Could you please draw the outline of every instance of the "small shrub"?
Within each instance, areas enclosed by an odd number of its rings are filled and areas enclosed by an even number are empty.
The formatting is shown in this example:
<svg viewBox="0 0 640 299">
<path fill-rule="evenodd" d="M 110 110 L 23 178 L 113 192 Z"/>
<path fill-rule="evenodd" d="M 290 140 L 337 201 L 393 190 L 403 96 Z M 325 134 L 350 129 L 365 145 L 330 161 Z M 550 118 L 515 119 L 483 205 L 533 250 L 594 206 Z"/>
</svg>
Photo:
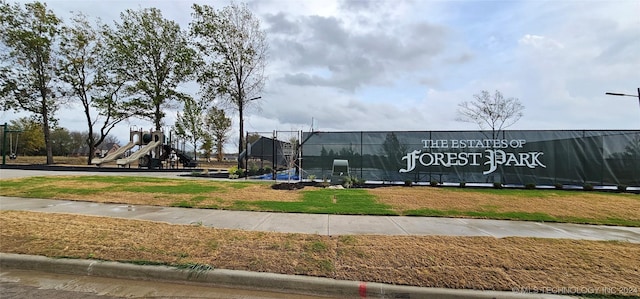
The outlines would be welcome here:
<svg viewBox="0 0 640 299">
<path fill-rule="evenodd" d="M 238 168 L 237 166 L 233 166 L 228 169 L 229 177 L 231 179 L 235 179 L 239 178 L 238 174 Z"/>
<path fill-rule="evenodd" d="M 532 190 L 536 188 L 536 184 L 534 183 L 528 183 L 526 184 L 525 185 L 525 189 Z"/>
<path fill-rule="evenodd" d="M 353 181 L 351 177 L 344 177 L 344 181 L 342 185 L 345 188 L 351 188 L 353 185 Z"/>
<path fill-rule="evenodd" d="M 248 171 L 248 175 L 253 176 L 253 175 L 257 175 L 259 172 L 258 167 L 254 164 L 252 164 L 249 169 Z"/>
<path fill-rule="evenodd" d="M 267 166 L 268 167 L 264 167 L 264 172 L 265 174 L 269 174 L 272 173 L 272 168 Z"/>
<path fill-rule="evenodd" d="M 411 180 L 405 180 L 404 183 L 405 186 L 410 187 L 413 185 L 413 181 Z"/>
<path fill-rule="evenodd" d="M 617 185 L 617 191 L 620 192 L 625 192 L 627 190 L 627 186 L 625 185 Z"/>
<path fill-rule="evenodd" d="M 564 185 L 560 183 L 556 183 L 555 185 L 554 183 L 554 187 L 559 190 L 561 190 L 565 187 L 562 186 Z"/>
<path fill-rule="evenodd" d="M 583 190 L 587 191 L 591 191 L 595 189 L 594 188 L 592 184 L 586 183 L 583 186 Z"/>
<path fill-rule="evenodd" d="M 245 170 L 243 169 L 237 169 L 235 174 L 239 177 L 243 177 L 245 172 Z"/>
<path fill-rule="evenodd" d="M 462 188 L 464 188 L 466 186 L 466 182 L 463 181 L 459 183 L 459 187 Z"/>
<path fill-rule="evenodd" d="M 439 182 L 435 180 L 431 180 L 430 182 L 430 186 L 433 187 L 437 187 L 439 184 Z"/>
<path fill-rule="evenodd" d="M 229 168 L 228 171 L 229 174 L 236 174 L 238 169 L 238 167 L 237 166 L 233 166 Z"/>
<path fill-rule="evenodd" d="M 312 174 L 311 174 L 307 176 L 307 179 L 311 181 L 314 181 L 316 178 L 316 176 Z"/>
<path fill-rule="evenodd" d="M 493 188 L 497 189 L 501 189 L 503 188 L 503 184 L 500 182 L 494 182 L 493 184 Z"/>
</svg>

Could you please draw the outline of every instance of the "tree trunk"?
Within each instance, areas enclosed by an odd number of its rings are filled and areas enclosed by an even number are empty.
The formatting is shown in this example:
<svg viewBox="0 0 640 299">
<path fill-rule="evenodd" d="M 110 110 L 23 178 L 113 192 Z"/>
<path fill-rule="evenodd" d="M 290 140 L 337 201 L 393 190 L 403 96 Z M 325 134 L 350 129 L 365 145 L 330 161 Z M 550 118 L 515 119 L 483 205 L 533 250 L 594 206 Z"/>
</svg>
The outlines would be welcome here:
<svg viewBox="0 0 640 299">
<path fill-rule="evenodd" d="M 93 137 L 93 131 L 91 127 L 89 127 L 89 135 L 87 139 L 88 151 L 88 160 L 87 165 L 91 165 L 91 160 L 92 162 L 93 157 L 95 157 L 95 141 Z"/>
<path fill-rule="evenodd" d="M 243 147 L 243 129 L 244 131 L 243 124 L 243 103 L 239 101 L 238 103 L 239 113 L 239 135 L 238 156 L 238 166 L 239 170 L 244 168 L 240 154 L 242 153 Z"/>
<path fill-rule="evenodd" d="M 154 121 L 155 125 L 155 129 L 156 131 L 160 131 L 161 127 L 161 117 L 162 113 L 160 109 L 160 105 L 158 102 L 155 106 L 155 117 Z"/>
<path fill-rule="evenodd" d="M 46 165 L 50 165 L 54 163 L 53 158 L 53 151 L 50 136 L 50 129 L 48 115 L 48 107 L 46 99 L 46 91 L 41 90 L 42 110 L 41 110 L 43 121 L 42 126 L 43 124 L 43 129 L 45 145 L 46 149 Z"/>
</svg>

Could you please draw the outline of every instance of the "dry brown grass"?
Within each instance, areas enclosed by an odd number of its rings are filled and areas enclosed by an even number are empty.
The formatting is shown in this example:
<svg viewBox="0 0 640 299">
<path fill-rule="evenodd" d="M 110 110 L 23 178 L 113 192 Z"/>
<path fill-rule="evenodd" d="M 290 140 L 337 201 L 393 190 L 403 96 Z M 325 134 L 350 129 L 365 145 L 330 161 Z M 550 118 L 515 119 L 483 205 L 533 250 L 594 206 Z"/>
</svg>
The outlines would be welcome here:
<svg viewBox="0 0 640 299">
<path fill-rule="evenodd" d="M 88 201 L 106 203 L 119 203 L 141 205 L 171 206 L 181 201 L 188 201 L 195 207 L 216 207 L 223 208 L 232 206 L 237 201 L 271 201 L 288 202 L 299 201 L 301 197 L 300 190 L 289 191 L 272 189 L 269 184 L 251 184 L 239 189 L 235 189 L 228 184 L 208 181 L 189 181 L 190 184 L 206 186 L 214 186 L 213 191 L 201 194 L 202 199 L 195 201 L 191 201 L 195 194 L 188 194 L 170 193 L 170 187 L 181 185 L 181 180 L 153 182 L 136 182 L 135 187 L 157 187 L 157 190 L 167 190 L 168 193 L 157 192 L 153 193 L 122 191 L 114 191 L 108 187 L 117 187 L 117 184 L 104 182 L 65 180 L 74 178 L 78 176 L 57 176 L 54 182 L 42 182 L 36 187 L 41 188 L 49 186 L 54 186 L 58 188 L 85 189 L 92 189 L 96 191 L 86 194 L 79 194 L 69 193 L 56 195 L 57 199 Z M 23 195 L 24 190 L 3 190 L 2 194 L 9 196 L 19 196 Z M 6 182 L 17 181 L 22 179 L 5 180 Z M 310 187 L 305 190 L 313 190 L 317 188 Z"/>
<path fill-rule="evenodd" d="M 471 213 L 475 213 L 475 217 L 482 217 L 504 219 L 526 219 L 521 216 L 503 216 L 521 213 L 525 215 L 539 214 L 548 218 L 525 218 L 529 220 L 637 226 L 640 221 L 640 194 L 625 194 L 553 190 L 481 190 L 450 188 L 416 187 L 385 187 L 366 190 L 374 196 L 377 202 L 388 205 L 392 211 L 400 215 L 410 214 L 412 210 L 441 211 L 455 217 L 467 217 Z M 42 197 L 110 203 L 165 206 L 179 206 L 199 208 L 240 208 L 260 210 L 261 207 L 245 203 L 255 201 L 296 202 L 302 200 L 304 191 L 312 192 L 318 188 L 313 187 L 292 191 L 270 189 L 270 183 L 253 183 L 247 184 L 241 180 L 234 182 L 225 182 L 206 180 L 180 180 L 136 181 L 129 184 L 127 180 L 111 183 L 94 180 L 87 180 L 77 176 L 56 176 L 55 178 L 38 180 L 37 183 L 23 184 L 13 188 L 8 187 L 0 190 L 0 195 L 33 197 L 40 193 Z M 192 193 L 184 189 L 193 188 L 212 189 L 202 193 Z M 30 178 L 4 179 L 1 183 L 21 182 Z M 125 188 L 146 188 L 147 192 Z M 182 191 L 173 192 L 171 188 L 182 188 Z M 439 215 L 419 212 L 418 215 Z M 42 190 L 49 192 L 43 195 Z"/>
<path fill-rule="evenodd" d="M 55 165 L 64 165 L 83 166 L 87 166 L 87 157 L 82 157 L 60 156 L 55 156 L 53 157 Z M 6 159 L 6 164 L 46 164 L 46 156 L 19 156 L 14 160 Z M 115 162 L 112 164 L 115 165 Z"/>
<path fill-rule="evenodd" d="M 347 236 L 331 237 L 315 235 L 254 232 L 218 229 L 189 225 L 175 225 L 145 221 L 74 215 L 10 211 L 1 211 L 0 216 L 0 252 L 31 254 L 55 257 L 89 258 L 105 260 L 164 263 L 173 265 L 204 264 L 217 268 L 329 277 L 333 278 L 432 287 L 508 290 L 525 287 L 538 288 L 631 288 L 640 286 L 640 245 L 631 243 L 519 238 L 496 239 L 488 237 Z"/>
<path fill-rule="evenodd" d="M 420 209 L 474 211 L 512 212 L 543 213 L 556 217 L 572 217 L 594 219 L 616 218 L 636 221 L 640 220 L 640 196 L 622 196 L 598 192 L 579 192 L 548 190 L 543 191 L 544 197 L 513 195 L 506 192 L 499 194 L 494 194 L 483 192 L 469 192 L 446 188 L 420 187 L 408 188 L 404 187 L 372 188 L 371 193 L 377 196 L 380 202 L 392 206 L 394 210 L 401 214 L 403 211 Z"/>
</svg>

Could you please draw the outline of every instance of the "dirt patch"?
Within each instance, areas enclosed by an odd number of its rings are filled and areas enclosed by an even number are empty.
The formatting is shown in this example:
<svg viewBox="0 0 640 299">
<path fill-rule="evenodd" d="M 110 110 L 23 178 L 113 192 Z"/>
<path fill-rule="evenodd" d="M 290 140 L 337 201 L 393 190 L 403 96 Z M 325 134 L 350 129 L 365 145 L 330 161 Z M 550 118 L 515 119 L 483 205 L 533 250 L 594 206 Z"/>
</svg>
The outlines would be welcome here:
<svg viewBox="0 0 640 299">
<path fill-rule="evenodd" d="M 203 264 L 218 268 L 328 277 L 342 279 L 432 287 L 504 290 L 508 291 L 518 288 L 540 289 L 583 288 L 594 290 L 633 288 L 640 286 L 640 245 L 631 243 L 519 238 L 408 236 L 328 236 L 224 230 L 192 225 L 175 225 L 145 221 L 74 215 L 10 211 L 1 211 L 0 216 L 0 251 L 11 253 L 149 263 L 163 263 L 172 265 Z"/>
<path fill-rule="evenodd" d="M 234 201 L 238 200 L 243 201 L 271 201 L 292 202 L 301 200 L 302 194 L 300 190 L 274 190 L 267 184 L 257 184 L 253 185 L 248 185 L 248 186 L 238 190 L 228 188 L 224 192 L 216 193 L 211 193 L 211 195 L 220 197 L 226 201 Z"/>
<path fill-rule="evenodd" d="M 305 187 L 303 183 L 297 182 L 299 183 L 277 183 L 272 185 L 271 188 L 275 190 L 295 190 L 302 189 Z"/>
</svg>

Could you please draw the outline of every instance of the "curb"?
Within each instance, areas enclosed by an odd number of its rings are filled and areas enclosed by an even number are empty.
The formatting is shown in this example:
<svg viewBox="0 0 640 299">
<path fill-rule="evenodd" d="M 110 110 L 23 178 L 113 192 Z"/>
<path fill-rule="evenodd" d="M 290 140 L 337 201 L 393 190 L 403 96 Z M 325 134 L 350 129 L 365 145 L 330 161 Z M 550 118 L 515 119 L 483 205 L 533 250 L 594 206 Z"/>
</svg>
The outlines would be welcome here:
<svg viewBox="0 0 640 299">
<path fill-rule="evenodd" d="M 164 266 L 139 265 L 116 262 L 79 259 L 57 259 L 40 256 L 5 253 L 0 253 L 0 268 L 22 269 L 64 274 L 94 276 L 109 278 L 155 281 L 168 281 L 176 283 L 251 289 L 268 291 L 353 298 L 440 298 L 444 299 L 463 298 L 502 298 L 506 299 L 531 298 L 571 298 L 563 296 L 544 294 L 450 289 L 438 288 L 429 288 L 340 280 L 327 278 L 234 270 L 217 269 L 211 270 L 193 270 Z"/>
</svg>

